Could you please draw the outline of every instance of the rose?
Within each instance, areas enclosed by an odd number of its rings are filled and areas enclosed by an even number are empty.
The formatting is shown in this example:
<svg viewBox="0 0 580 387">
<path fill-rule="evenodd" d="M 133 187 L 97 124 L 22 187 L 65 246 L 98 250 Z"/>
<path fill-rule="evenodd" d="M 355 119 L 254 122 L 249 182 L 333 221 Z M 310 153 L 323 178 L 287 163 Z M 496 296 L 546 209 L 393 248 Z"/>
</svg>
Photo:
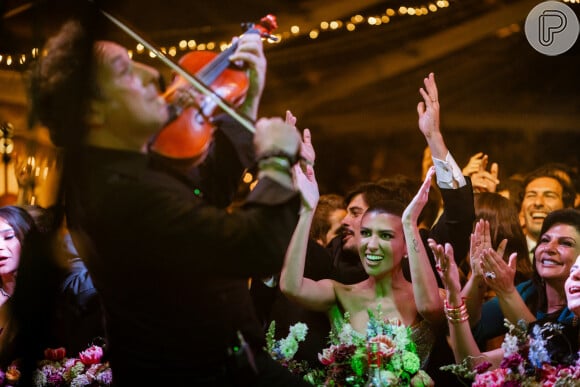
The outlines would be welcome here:
<svg viewBox="0 0 580 387">
<path fill-rule="evenodd" d="M 326 366 L 331 364 L 335 362 L 334 356 L 334 352 L 337 346 L 333 345 L 332 346 L 328 348 L 324 348 L 322 354 L 318 353 L 318 358 L 321 363 Z"/>
<path fill-rule="evenodd" d="M 45 349 L 44 354 L 45 359 L 53 361 L 59 361 L 65 358 L 66 354 L 66 351 L 64 347 L 60 347 L 58 348 L 49 348 Z"/>
<path fill-rule="evenodd" d="M 101 359 L 103 355 L 103 351 L 101 347 L 93 345 L 84 351 L 80 352 L 79 355 L 80 359 L 83 364 L 88 365 L 100 363 Z"/>
</svg>

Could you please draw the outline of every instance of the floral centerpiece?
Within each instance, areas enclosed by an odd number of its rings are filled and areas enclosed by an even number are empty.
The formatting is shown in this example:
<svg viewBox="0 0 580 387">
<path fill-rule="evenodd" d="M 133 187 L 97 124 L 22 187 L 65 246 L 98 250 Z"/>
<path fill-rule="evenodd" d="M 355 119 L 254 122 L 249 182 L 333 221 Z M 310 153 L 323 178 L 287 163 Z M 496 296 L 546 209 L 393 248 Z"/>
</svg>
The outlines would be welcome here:
<svg viewBox="0 0 580 387">
<path fill-rule="evenodd" d="M 381 361 L 379 376 L 383 384 L 390 386 L 432 386 L 433 382 L 429 375 L 420 369 L 420 360 L 417 354 L 415 343 L 411 340 L 411 330 L 403 325 L 397 320 L 383 319 L 379 308 L 376 314 L 369 310 L 369 320 L 366 336 L 354 331 L 349 321 L 349 315 L 345 313 L 345 321 L 339 332 L 333 331 L 330 336 L 330 346 L 324 349 L 319 357 L 322 367 L 317 368 L 313 367 L 303 375 L 305 380 L 316 386 L 363 386 L 369 377 L 369 371 L 368 356 L 371 344 L 375 342 Z"/>
<path fill-rule="evenodd" d="M 65 348 L 46 349 L 44 353 L 44 359 L 39 362 L 38 367 L 34 372 L 33 377 L 33 385 L 39 387 L 84 386 L 112 386 L 112 373 L 110 368 L 108 362 L 102 362 L 103 350 L 101 346 L 94 345 L 80 352 L 77 357 L 67 357 Z M 0 386 L 9 386 L 18 385 L 20 376 L 18 368 L 18 363 L 16 361 L 4 371 L 0 371 Z"/>
<path fill-rule="evenodd" d="M 506 319 L 505 324 L 508 330 L 501 347 L 504 351 L 503 358 L 498 368 L 490 370 L 491 363 L 484 361 L 471 368 L 475 359 L 471 357 L 466 358 L 459 364 L 445 366 L 440 369 L 450 371 L 463 379 L 472 381 L 471 385 L 476 387 L 495 386 L 515 387 L 522 386 L 580 386 L 580 366 L 579 353 L 573 352 L 569 342 L 562 331 L 563 325 L 555 323 L 546 323 L 542 325 L 535 325 L 529 334 L 527 322 L 521 320 L 515 326 Z"/>
</svg>

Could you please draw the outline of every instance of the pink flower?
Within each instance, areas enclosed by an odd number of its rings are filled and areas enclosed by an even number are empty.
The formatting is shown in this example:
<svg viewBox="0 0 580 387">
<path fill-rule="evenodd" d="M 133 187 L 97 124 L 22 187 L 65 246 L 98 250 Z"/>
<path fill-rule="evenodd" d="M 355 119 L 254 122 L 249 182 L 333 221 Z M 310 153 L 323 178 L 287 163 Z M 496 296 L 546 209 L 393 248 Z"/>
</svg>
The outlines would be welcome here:
<svg viewBox="0 0 580 387">
<path fill-rule="evenodd" d="M 88 365 L 100 363 L 101 359 L 103 355 L 103 351 L 101 347 L 93 345 L 84 351 L 80 352 L 79 355 L 80 359 L 83 364 Z"/>
<path fill-rule="evenodd" d="M 334 354 L 336 348 L 338 348 L 334 345 L 333 345 L 328 348 L 324 348 L 322 354 L 319 353 L 318 356 L 319 360 L 322 364 L 326 366 L 331 364 L 335 362 Z"/>
<path fill-rule="evenodd" d="M 544 364 L 542 365 L 541 374 L 544 387 L 545 386 L 551 386 L 557 381 L 557 377 L 556 375 L 558 371 L 558 368 L 548 364 Z"/>
<path fill-rule="evenodd" d="M 492 371 L 489 371 L 481 374 L 477 374 L 473 383 L 472 386 L 473 387 L 499 386 L 504 382 L 506 373 L 507 373 L 507 369 L 499 368 Z"/>
</svg>

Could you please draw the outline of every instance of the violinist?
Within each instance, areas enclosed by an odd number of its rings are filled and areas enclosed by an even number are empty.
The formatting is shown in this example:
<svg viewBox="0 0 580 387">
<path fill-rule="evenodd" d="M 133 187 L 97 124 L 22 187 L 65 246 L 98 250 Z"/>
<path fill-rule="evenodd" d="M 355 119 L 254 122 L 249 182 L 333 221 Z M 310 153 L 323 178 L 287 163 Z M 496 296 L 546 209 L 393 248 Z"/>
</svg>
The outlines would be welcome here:
<svg viewBox="0 0 580 387">
<path fill-rule="evenodd" d="M 253 142 L 258 168 L 259 182 L 240 208 L 230 212 L 210 204 L 193 193 L 189 184 L 180 177 L 154 166 L 143 149 L 153 134 L 161 130 L 169 118 L 167 103 L 156 88 L 156 72 L 131 60 L 123 47 L 108 41 L 96 41 L 91 56 L 93 69 L 82 119 L 86 132 L 77 148 L 66 149 L 65 172 L 71 165 L 76 173 L 65 173 L 66 216 L 74 241 L 86 263 L 102 301 L 105 314 L 107 349 L 115 385 L 221 386 L 240 385 L 306 385 L 264 353 L 264 333 L 255 316 L 247 284 L 247 277 L 265 278 L 281 270 L 285 251 L 298 218 L 300 199 L 292 180 L 292 171 L 301 145 L 298 130 L 280 118 L 261 119 L 256 123 Z M 47 56 L 43 57 L 32 81 L 36 114 L 49 129 L 56 145 L 70 146 L 72 109 L 55 110 L 61 100 L 69 100 L 76 78 L 79 53 L 87 43 L 79 23 L 68 23 L 47 44 Z M 245 61 L 255 73 L 246 106 L 249 115 L 256 115 L 258 98 L 264 86 L 265 63 L 257 37 L 250 35 L 231 59 Z"/>
</svg>

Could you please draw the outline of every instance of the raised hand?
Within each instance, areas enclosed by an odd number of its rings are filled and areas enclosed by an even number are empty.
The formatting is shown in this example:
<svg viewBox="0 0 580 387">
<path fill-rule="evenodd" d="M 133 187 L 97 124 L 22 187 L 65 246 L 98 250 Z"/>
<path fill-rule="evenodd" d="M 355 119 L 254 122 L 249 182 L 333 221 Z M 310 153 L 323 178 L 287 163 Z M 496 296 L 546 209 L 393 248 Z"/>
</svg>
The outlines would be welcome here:
<svg viewBox="0 0 580 387">
<path fill-rule="evenodd" d="M 424 100 L 418 103 L 417 108 L 419 119 L 418 123 L 421 131 L 427 139 L 436 133 L 439 133 L 440 129 L 439 117 L 440 113 L 440 107 L 438 97 L 438 92 L 435 80 L 434 74 L 430 72 L 429 76 L 424 79 L 425 88 L 420 88 L 420 93 Z"/>
<path fill-rule="evenodd" d="M 298 153 L 301 141 L 301 137 L 295 127 L 286 123 L 281 118 L 276 117 L 272 118 L 261 118 L 256 124 L 256 131 L 253 138 L 256 155 L 258 159 L 264 154 L 282 152 L 292 156 Z"/>
<path fill-rule="evenodd" d="M 311 141 L 311 133 L 309 129 L 305 128 L 302 135 L 302 140 L 300 150 L 300 159 L 303 170 L 306 171 L 306 165 L 314 166 L 316 156 L 314 148 Z M 286 112 L 285 122 L 295 127 L 296 127 L 297 118 L 296 118 L 289 109 Z"/>
<path fill-rule="evenodd" d="M 309 129 L 304 129 L 301 145 L 301 156 L 304 149 L 312 158 L 312 162 L 308 161 L 304 163 L 297 163 L 294 167 L 294 173 L 295 183 L 302 195 L 302 209 L 311 210 L 315 209 L 320 196 L 313 166 L 314 162 L 315 152 L 311 140 L 311 135 Z M 287 111 L 286 118 L 286 123 L 296 122 L 295 118 L 290 111 Z"/>
<path fill-rule="evenodd" d="M 303 171 L 301 165 L 297 164 L 293 168 L 296 187 L 300 190 L 302 198 L 302 206 L 303 210 L 314 210 L 317 206 L 320 195 L 313 167 L 309 165 L 306 166 L 306 171 Z"/>
<path fill-rule="evenodd" d="M 496 192 L 497 185 L 499 184 L 498 176 L 499 168 L 497 163 L 492 163 L 489 171 L 487 171 L 488 159 L 487 155 L 484 155 L 480 162 L 477 170 L 470 175 L 471 177 L 474 192 Z"/>
<path fill-rule="evenodd" d="M 410 224 L 416 225 L 418 221 L 420 214 L 428 200 L 429 192 L 431 185 L 432 178 L 435 174 L 435 167 L 430 167 L 423 182 L 416 195 L 405 209 L 402 217 L 403 221 L 408 221 L 412 223 Z"/>
<path fill-rule="evenodd" d="M 488 156 L 486 155 L 482 152 L 478 152 L 470 157 L 470 159 L 468 163 L 462 170 L 463 175 L 466 176 L 470 176 L 480 170 L 480 166 L 484 158 L 487 159 Z"/>
</svg>

